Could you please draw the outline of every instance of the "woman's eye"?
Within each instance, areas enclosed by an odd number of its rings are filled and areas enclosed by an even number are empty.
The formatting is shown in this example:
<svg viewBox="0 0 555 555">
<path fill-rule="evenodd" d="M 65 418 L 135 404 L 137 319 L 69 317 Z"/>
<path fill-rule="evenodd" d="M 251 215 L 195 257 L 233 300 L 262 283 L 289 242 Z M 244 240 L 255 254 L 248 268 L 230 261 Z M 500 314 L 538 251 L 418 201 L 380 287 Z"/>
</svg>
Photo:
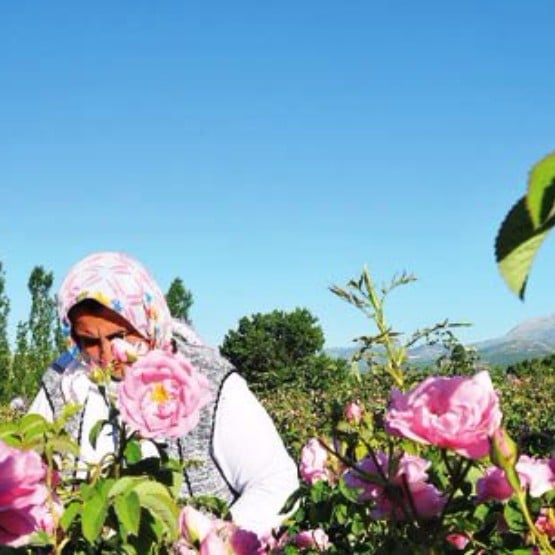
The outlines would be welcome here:
<svg viewBox="0 0 555 555">
<path fill-rule="evenodd" d="M 99 342 L 98 338 L 86 337 L 87 336 L 82 336 L 78 338 L 79 345 L 83 348 L 91 348 L 96 346 L 100 343 Z"/>
</svg>

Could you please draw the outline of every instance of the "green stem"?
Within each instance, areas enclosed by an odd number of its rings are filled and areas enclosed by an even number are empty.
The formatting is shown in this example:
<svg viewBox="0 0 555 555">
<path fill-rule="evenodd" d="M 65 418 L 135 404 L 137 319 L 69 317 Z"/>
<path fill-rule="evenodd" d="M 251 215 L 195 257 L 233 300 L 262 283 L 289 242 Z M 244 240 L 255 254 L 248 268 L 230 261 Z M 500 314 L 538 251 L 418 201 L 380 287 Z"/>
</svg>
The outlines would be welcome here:
<svg viewBox="0 0 555 555">
<path fill-rule="evenodd" d="M 542 549 L 542 553 L 555 554 L 555 550 L 551 545 L 549 540 L 546 535 L 538 531 L 534 523 L 530 514 L 526 500 L 526 493 L 520 488 L 516 493 L 517 500 L 520 506 L 522 513 L 531 532 L 534 544 L 538 543 Z"/>
<path fill-rule="evenodd" d="M 432 543 L 435 544 L 438 539 L 438 535 L 449 506 L 454 496 L 459 489 L 462 483 L 473 465 L 473 459 L 468 459 L 464 465 L 464 459 L 459 459 L 455 469 L 451 476 L 453 485 L 440 515 L 432 537 Z"/>
</svg>

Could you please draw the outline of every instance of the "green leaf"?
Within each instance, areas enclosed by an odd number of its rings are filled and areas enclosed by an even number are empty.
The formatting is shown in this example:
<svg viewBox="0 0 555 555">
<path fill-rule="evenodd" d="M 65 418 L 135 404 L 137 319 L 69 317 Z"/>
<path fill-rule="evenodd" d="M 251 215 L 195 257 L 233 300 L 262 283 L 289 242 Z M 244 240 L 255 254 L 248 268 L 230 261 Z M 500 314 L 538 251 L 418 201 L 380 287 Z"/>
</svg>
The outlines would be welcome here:
<svg viewBox="0 0 555 555">
<path fill-rule="evenodd" d="M 103 427 L 107 424 L 109 424 L 109 420 L 103 419 L 99 420 L 94 424 L 89 433 L 89 441 L 94 448 L 96 448 L 97 439 Z"/>
<path fill-rule="evenodd" d="M 524 517 L 520 510 L 520 508 L 513 503 L 509 502 L 504 507 L 503 511 L 503 515 L 508 526 L 511 531 L 516 532 L 520 532 L 528 528 L 527 527 Z"/>
<path fill-rule="evenodd" d="M 166 464 L 166 470 L 170 473 L 171 477 L 171 483 L 167 484 L 171 494 L 175 499 L 179 498 L 182 487 L 184 476 L 183 463 L 179 461 L 170 459 Z"/>
<path fill-rule="evenodd" d="M 87 541 L 93 544 L 99 536 L 106 518 L 108 510 L 108 505 L 107 498 L 103 496 L 101 491 L 97 490 L 96 495 L 92 495 L 83 505 L 82 518 L 82 529 L 83 535 Z"/>
<path fill-rule="evenodd" d="M 126 476 L 119 479 L 113 484 L 108 493 L 108 496 L 111 498 L 124 494 L 131 490 L 141 483 L 150 481 L 147 477 L 143 476 Z"/>
<path fill-rule="evenodd" d="M 528 183 L 528 190 L 526 199 L 527 205 L 534 227 L 537 228 L 542 225 L 555 214 L 555 153 L 551 153 L 535 165 L 530 172 Z"/>
<path fill-rule="evenodd" d="M 12 422 L 7 422 L 9 423 L 4 423 L 0 425 L 0 439 L 1 439 L 7 442 L 11 445 L 19 445 L 19 440 L 14 437 L 18 434 L 18 425 Z"/>
<path fill-rule="evenodd" d="M 137 550 L 133 545 L 127 543 L 120 546 L 123 554 L 128 555 L 138 555 L 138 551 Z"/>
<path fill-rule="evenodd" d="M 74 440 L 69 437 L 50 437 L 48 441 L 47 445 L 51 453 L 59 453 L 63 455 L 72 454 L 78 456 L 80 451 L 80 447 Z"/>
<path fill-rule="evenodd" d="M 21 420 L 19 426 L 20 433 L 25 439 L 26 443 L 31 441 L 38 436 L 42 436 L 49 428 L 49 423 L 45 419 L 45 418 L 37 414 L 27 414 Z"/>
<path fill-rule="evenodd" d="M 68 530 L 75 518 L 79 513 L 81 509 L 81 505 L 78 501 L 74 501 L 67 506 L 64 511 L 60 519 L 60 524 L 63 530 L 66 531 Z"/>
<path fill-rule="evenodd" d="M 128 463 L 132 464 L 136 463 L 140 461 L 142 457 L 141 447 L 139 442 L 135 440 L 132 440 L 127 443 L 124 453 L 125 458 L 128 462 Z"/>
<path fill-rule="evenodd" d="M 172 540 L 177 538 L 178 531 L 177 525 L 179 510 L 175 502 L 171 497 L 167 488 L 157 482 L 149 481 L 147 482 L 139 483 L 134 489 L 139 498 L 140 504 L 143 509 L 148 510 L 155 519 L 157 521 L 163 525 L 163 529 L 167 532 Z"/>
<path fill-rule="evenodd" d="M 502 224 L 496 239 L 495 248 L 496 259 L 500 271 L 510 289 L 523 300 L 530 269 L 535 256 L 548 231 L 555 223 L 555 217 L 548 221 L 540 229 L 534 229 L 530 215 L 526 207 L 526 201 L 523 196 L 511 210 Z"/>
<path fill-rule="evenodd" d="M 69 403 L 64 405 L 61 416 L 56 422 L 61 427 L 70 419 L 74 416 L 83 408 L 83 404 L 73 403 Z"/>
<path fill-rule="evenodd" d="M 138 533 L 140 521 L 140 513 L 141 509 L 139 501 L 139 497 L 135 491 L 131 491 L 126 495 L 119 496 L 115 498 L 114 506 L 116 514 L 119 520 L 129 534 L 137 535 Z"/>
</svg>

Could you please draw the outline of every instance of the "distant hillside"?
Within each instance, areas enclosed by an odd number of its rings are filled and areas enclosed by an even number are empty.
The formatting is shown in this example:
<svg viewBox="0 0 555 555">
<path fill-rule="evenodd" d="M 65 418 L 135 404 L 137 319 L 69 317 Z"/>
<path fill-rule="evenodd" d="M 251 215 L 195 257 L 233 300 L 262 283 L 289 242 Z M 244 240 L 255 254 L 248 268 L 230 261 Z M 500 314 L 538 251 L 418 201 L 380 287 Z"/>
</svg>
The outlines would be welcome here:
<svg viewBox="0 0 555 555">
<path fill-rule="evenodd" d="M 481 360 L 487 364 L 505 366 L 531 358 L 540 358 L 555 353 L 555 313 L 548 316 L 529 319 L 516 326 L 506 334 L 498 338 L 472 343 L 467 346 L 476 349 Z M 413 364 L 421 366 L 434 362 L 443 352 L 440 346 L 424 346 L 415 348 L 409 352 L 409 359 Z M 356 349 L 351 347 L 335 348 L 327 350 L 328 354 L 341 358 L 350 358 Z"/>
</svg>

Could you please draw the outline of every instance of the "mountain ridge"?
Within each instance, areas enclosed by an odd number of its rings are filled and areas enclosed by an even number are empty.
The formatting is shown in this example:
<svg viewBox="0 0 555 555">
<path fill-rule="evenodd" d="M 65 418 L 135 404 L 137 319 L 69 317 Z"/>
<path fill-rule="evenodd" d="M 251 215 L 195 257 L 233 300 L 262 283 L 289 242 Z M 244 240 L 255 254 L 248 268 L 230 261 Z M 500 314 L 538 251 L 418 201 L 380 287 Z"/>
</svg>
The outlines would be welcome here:
<svg viewBox="0 0 555 555">
<path fill-rule="evenodd" d="M 491 365 L 507 366 L 527 359 L 544 357 L 555 353 L 555 313 L 527 319 L 513 327 L 505 334 L 497 337 L 466 344 L 466 348 L 474 349 L 479 356 L 481 362 Z M 423 345 L 409 350 L 409 363 L 420 366 L 432 363 L 445 352 L 445 348 L 440 345 Z M 339 347 L 326 349 L 326 353 L 339 358 L 350 358 L 357 349 L 356 347 Z"/>
</svg>

